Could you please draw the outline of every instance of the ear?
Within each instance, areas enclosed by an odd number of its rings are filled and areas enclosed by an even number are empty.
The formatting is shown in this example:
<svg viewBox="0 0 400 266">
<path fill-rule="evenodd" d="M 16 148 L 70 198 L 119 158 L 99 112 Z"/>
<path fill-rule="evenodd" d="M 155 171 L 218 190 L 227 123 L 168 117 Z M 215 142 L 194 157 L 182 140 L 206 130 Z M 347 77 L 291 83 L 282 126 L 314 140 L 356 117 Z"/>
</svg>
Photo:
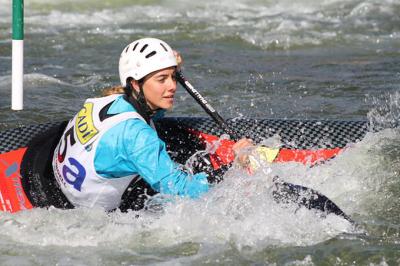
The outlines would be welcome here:
<svg viewBox="0 0 400 266">
<path fill-rule="evenodd" d="M 133 79 L 129 82 L 131 82 L 131 86 L 138 94 L 140 90 L 140 89 L 138 81 L 137 81 Z"/>
</svg>

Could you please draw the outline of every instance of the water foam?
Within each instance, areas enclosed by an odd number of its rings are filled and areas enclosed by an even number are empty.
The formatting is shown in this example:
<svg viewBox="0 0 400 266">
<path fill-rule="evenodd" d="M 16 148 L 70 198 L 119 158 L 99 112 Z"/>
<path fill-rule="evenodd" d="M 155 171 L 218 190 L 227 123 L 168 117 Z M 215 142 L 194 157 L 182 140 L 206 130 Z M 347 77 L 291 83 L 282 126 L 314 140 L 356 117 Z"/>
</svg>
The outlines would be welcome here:
<svg viewBox="0 0 400 266">
<path fill-rule="evenodd" d="M 161 209 L 157 208 L 150 211 L 132 212 L 123 214 L 119 212 L 107 214 L 100 210 L 78 209 L 74 210 L 40 209 L 14 214 L 6 214 L 0 217 L 3 234 L 8 237 L 14 242 L 31 243 L 41 246 L 102 246 L 113 245 L 124 246 L 128 245 L 135 248 L 159 248 L 187 243 L 200 243 L 208 245 L 224 247 L 228 244 L 234 246 L 240 250 L 247 248 L 256 249 L 262 249 L 269 246 L 301 246 L 314 244 L 331 238 L 343 233 L 352 233 L 354 229 L 349 222 L 335 215 L 327 215 L 324 219 L 316 212 L 290 205 L 281 206 L 272 199 L 272 185 L 270 177 L 263 174 L 249 176 L 245 171 L 234 168 L 227 173 L 224 182 L 214 187 L 210 192 L 200 199 L 194 200 L 179 198 L 170 198 Z"/>
</svg>

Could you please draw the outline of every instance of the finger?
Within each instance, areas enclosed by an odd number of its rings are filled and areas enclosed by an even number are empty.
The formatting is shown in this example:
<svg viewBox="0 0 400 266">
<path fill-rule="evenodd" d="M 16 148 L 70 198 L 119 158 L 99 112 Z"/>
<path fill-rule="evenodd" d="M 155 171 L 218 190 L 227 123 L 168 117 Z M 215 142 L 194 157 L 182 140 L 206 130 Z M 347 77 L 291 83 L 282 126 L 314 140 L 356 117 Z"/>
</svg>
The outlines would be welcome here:
<svg viewBox="0 0 400 266">
<path fill-rule="evenodd" d="M 242 139 L 240 140 L 235 144 L 233 148 L 242 148 L 246 147 L 253 146 L 253 143 L 251 139 Z"/>
</svg>

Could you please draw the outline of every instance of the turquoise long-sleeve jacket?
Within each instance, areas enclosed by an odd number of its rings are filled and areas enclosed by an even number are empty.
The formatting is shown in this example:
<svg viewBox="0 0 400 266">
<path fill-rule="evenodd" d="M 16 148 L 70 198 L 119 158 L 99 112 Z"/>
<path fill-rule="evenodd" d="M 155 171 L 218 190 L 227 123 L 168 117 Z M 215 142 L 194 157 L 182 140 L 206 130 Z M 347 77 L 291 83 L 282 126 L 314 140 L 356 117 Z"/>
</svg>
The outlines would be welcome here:
<svg viewBox="0 0 400 266">
<path fill-rule="evenodd" d="M 100 140 L 95 154 L 94 165 L 98 174 L 105 178 L 117 178 L 125 176 L 139 174 L 155 191 L 166 194 L 185 196 L 192 198 L 196 198 L 209 190 L 209 185 L 206 173 L 200 173 L 191 175 L 181 170 L 178 164 L 173 162 L 166 150 L 166 145 L 158 136 L 156 131 L 142 120 L 138 119 L 128 119 L 118 124 L 104 133 Z M 135 111 L 134 107 L 121 96 L 117 98 L 108 110 L 107 114 L 116 114 L 124 112 Z"/>
</svg>

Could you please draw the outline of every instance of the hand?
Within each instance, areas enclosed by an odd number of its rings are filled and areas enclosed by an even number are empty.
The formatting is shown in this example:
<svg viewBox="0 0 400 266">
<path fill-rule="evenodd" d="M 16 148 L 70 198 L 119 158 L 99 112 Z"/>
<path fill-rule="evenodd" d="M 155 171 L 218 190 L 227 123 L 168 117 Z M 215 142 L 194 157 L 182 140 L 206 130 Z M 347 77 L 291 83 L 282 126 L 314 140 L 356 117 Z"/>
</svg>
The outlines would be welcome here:
<svg viewBox="0 0 400 266">
<path fill-rule="evenodd" d="M 241 150 L 247 148 L 254 147 L 253 141 L 251 139 L 243 138 L 242 138 L 232 146 L 232 148 L 239 162 L 242 166 L 247 167 L 249 164 L 249 155 L 245 153 L 241 152 Z"/>
<path fill-rule="evenodd" d="M 177 69 L 180 70 L 180 67 L 181 69 L 183 63 L 183 59 L 179 52 L 175 50 L 173 51 L 175 58 L 176 56 L 177 65 Z"/>
</svg>

